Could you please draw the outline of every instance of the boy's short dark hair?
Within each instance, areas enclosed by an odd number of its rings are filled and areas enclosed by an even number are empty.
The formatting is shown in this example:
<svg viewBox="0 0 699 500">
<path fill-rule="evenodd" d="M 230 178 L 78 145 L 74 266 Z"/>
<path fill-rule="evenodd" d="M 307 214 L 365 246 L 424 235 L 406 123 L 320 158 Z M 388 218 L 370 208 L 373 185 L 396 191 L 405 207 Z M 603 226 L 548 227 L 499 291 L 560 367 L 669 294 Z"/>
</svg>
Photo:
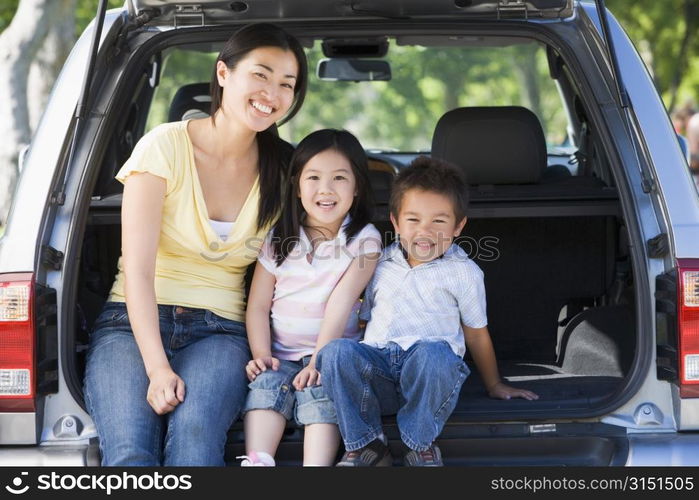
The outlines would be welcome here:
<svg viewBox="0 0 699 500">
<path fill-rule="evenodd" d="M 445 161 L 420 155 L 407 167 L 399 172 L 393 183 L 390 199 L 390 210 L 393 216 L 397 218 L 400 211 L 401 204 L 404 194 L 411 189 L 419 189 L 444 195 L 451 199 L 457 222 L 465 217 L 468 204 L 468 186 L 463 172 L 456 166 Z"/>
</svg>

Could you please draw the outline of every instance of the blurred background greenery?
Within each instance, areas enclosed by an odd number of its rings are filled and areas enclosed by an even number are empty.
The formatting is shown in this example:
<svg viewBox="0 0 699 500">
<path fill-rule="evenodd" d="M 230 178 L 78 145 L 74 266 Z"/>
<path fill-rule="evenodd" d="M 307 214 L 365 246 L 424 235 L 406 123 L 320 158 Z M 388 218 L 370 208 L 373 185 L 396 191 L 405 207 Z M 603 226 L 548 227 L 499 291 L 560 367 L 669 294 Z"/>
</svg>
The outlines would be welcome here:
<svg viewBox="0 0 699 500">
<path fill-rule="evenodd" d="M 537 113 L 543 125 L 550 146 L 566 146 L 565 120 L 556 90 L 547 74 L 545 54 L 534 43 L 505 49 L 481 47 L 459 51 L 456 62 L 454 50 L 392 46 L 388 56 L 394 72 L 390 85 L 384 82 L 334 82 L 331 86 L 312 77 L 309 88 L 309 98 L 300 115 L 282 129 L 282 136 L 295 142 L 311 130 L 324 126 L 343 126 L 358 133 L 368 147 L 378 149 L 429 150 L 429 142 L 436 120 L 444 111 L 459 106 L 522 104 Z M 699 38 L 696 34 L 699 23 L 699 0 L 607 0 L 608 7 L 623 25 L 641 53 L 670 112 L 686 107 L 693 107 L 699 97 Z M 149 127 L 166 120 L 167 110 L 175 91 L 183 82 L 208 81 L 215 55 L 174 51 L 165 60 L 162 79 L 149 115 Z M 98 1 L 94 0 L 75 0 L 75 38 L 93 18 Z M 19 0 L 0 0 L 0 32 L 10 23 Z M 309 52 L 309 67 L 313 69 L 322 55 L 317 46 Z M 109 0 L 108 7 L 120 7 L 124 0 Z M 396 127 L 395 109 L 401 109 L 400 127 Z M 365 109 L 363 116 L 356 116 L 356 109 Z"/>
<path fill-rule="evenodd" d="M 622 24 L 642 55 L 654 78 L 667 107 L 671 111 L 684 105 L 689 101 L 695 102 L 699 97 L 699 0 L 607 0 L 607 6 Z M 76 38 L 94 16 L 97 0 L 77 0 L 77 6 L 75 10 L 76 26 Z M 0 0 L 0 32 L 9 24 L 20 0 Z M 109 7 L 118 7 L 123 5 L 123 0 L 108 0 Z"/>
<path fill-rule="evenodd" d="M 366 148 L 385 151 L 424 151 L 430 148 L 431 136 L 437 120 L 444 112 L 457 106 L 502 105 L 522 105 L 534 111 L 542 124 L 550 148 L 560 148 L 563 155 L 567 152 L 567 120 L 555 85 L 549 76 L 545 53 L 537 43 L 516 44 L 506 47 L 473 46 L 462 48 L 401 46 L 392 42 L 388 57 L 393 73 L 392 82 L 323 82 L 311 74 L 308 97 L 299 115 L 279 130 L 283 138 L 295 143 L 310 131 L 323 127 L 343 127 L 356 134 Z M 699 0 L 606 0 L 607 6 L 622 24 L 641 54 L 670 113 L 675 117 L 696 106 L 699 93 Z M 16 101 L 13 106 L 30 107 L 29 112 L 13 112 L 4 133 L 9 145 L 0 151 L 0 226 L 7 212 L 18 173 L 16 166 L 19 152 L 31 139 L 31 135 L 45 104 L 49 89 L 71 46 L 95 15 L 98 0 L 48 0 L 43 10 L 35 11 L 22 23 L 49 16 L 50 30 L 60 34 L 60 39 L 44 35 L 42 50 L 36 47 L 23 56 L 33 58 L 29 75 L 12 59 L 6 59 L 2 77 L 15 85 L 12 94 Z M 148 128 L 167 120 L 167 113 L 174 94 L 182 84 L 209 81 L 215 53 L 175 49 L 164 54 L 161 80 L 149 113 Z M 21 0 L 0 0 L 0 34 L 10 25 Z M 322 54 L 318 43 L 308 52 L 309 66 L 313 71 Z M 124 0 L 108 0 L 108 8 L 122 7 Z M 28 92 L 23 95 L 16 82 L 23 78 Z M 682 121 L 674 120 L 677 131 L 684 134 Z"/>
<path fill-rule="evenodd" d="M 540 43 L 528 42 L 506 47 L 429 47 L 396 44 L 392 38 L 386 59 L 392 67 L 392 81 L 355 82 L 323 81 L 315 76 L 316 65 L 323 56 L 319 40 L 307 53 L 310 71 L 308 91 L 305 102 L 298 115 L 280 129 L 280 135 L 290 142 L 298 142 L 307 134 L 320 128 L 344 128 L 356 134 L 365 148 L 383 151 L 430 151 L 433 132 L 438 119 L 448 110 L 461 106 L 493 106 L 522 105 L 533 111 L 540 119 L 550 147 L 565 146 L 567 120 L 555 83 L 550 77 L 545 51 Z M 167 120 L 168 112 L 175 93 L 184 83 L 208 82 L 217 53 L 201 52 L 190 46 L 185 49 L 170 49 L 163 54 L 163 69 L 148 116 L 147 130 Z"/>
<path fill-rule="evenodd" d="M 89 23 L 95 15 L 97 8 L 98 0 L 78 0 L 76 3 L 75 13 L 76 27 L 76 39 Z M 0 32 L 9 25 L 16 10 L 19 0 L 0 0 Z M 116 8 L 124 5 L 124 0 L 108 0 L 108 8 Z"/>
</svg>

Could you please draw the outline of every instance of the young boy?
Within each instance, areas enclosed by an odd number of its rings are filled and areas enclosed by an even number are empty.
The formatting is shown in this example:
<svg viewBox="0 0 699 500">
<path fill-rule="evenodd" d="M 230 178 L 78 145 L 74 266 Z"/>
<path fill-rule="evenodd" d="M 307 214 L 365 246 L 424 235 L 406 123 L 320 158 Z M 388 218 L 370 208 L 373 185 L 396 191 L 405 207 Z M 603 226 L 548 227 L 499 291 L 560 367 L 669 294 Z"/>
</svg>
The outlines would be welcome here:
<svg viewBox="0 0 699 500">
<path fill-rule="evenodd" d="M 440 450 L 434 442 L 457 403 L 461 386 L 470 372 L 462 359 L 467 345 L 491 397 L 503 399 L 518 397 L 530 400 L 539 399 L 534 393 L 505 385 L 500 379 L 493 348 L 487 327 L 485 294 L 482 271 L 453 240 L 466 224 L 467 186 L 461 172 L 454 167 L 438 160 L 420 156 L 396 177 L 390 201 L 390 218 L 399 239 L 384 250 L 372 279 L 367 287 L 359 317 L 368 321 L 363 341 L 359 343 L 342 339 L 331 342 L 320 351 L 317 363 L 326 392 L 334 402 L 346 452 L 337 466 L 363 466 L 390 465 L 392 461 L 381 424 L 381 415 L 396 414 L 402 442 L 410 449 L 403 462 L 412 466 L 443 466 Z"/>
</svg>

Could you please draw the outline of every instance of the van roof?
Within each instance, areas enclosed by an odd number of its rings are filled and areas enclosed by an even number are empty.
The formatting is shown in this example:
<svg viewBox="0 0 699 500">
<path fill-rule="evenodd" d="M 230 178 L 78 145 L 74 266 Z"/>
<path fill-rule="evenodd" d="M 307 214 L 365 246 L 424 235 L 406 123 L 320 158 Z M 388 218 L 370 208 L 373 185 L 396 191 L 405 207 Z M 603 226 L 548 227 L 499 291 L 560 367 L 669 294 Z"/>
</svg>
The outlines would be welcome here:
<svg viewBox="0 0 699 500">
<path fill-rule="evenodd" d="M 146 9 L 158 9 L 158 15 L 149 23 L 157 25 L 178 25 L 193 24 L 202 25 L 221 24 L 233 21 L 260 20 L 342 19 L 353 17 L 360 18 L 413 18 L 417 17 L 432 18 L 442 17 L 499 19 L 508 18 L 565 18 L 572 14 L 574 0 L 432 0 L 428 2 L 421 0 L 327 0 L 320 2 L 313 0 L 243 0 L 237 1 L 199 0 L 195 3 L 184 3 L 178 0 L 125 0 L 125 6 L 132 15 Z"/>
</svg>

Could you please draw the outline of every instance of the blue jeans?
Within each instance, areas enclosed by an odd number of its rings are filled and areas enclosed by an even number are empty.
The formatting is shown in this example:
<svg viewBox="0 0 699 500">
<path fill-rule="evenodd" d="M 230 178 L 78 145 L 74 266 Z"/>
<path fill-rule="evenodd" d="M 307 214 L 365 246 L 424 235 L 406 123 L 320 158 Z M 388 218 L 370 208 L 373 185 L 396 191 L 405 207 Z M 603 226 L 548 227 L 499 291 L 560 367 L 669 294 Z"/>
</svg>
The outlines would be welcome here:
<svg viewBox="0 0 699 500">
<path fill-rule="evenodd" d="M 207 310 L 163 305 L 158 306 L 161 337 L 171 368 L 185 381 L 185 400 L 167 415 L 157 415 L 146 400 L 149 380 L 129 322 L 125 304 L 107 302 L 97 320 L 90 339 L 85 378 L 85 400 L 98 432 L 103 465 L 127 466 L 188 465 L 224 465 L 224 451 L 228 430 L 240 413 L 247 391 L 247 380 L 244 367 L 250 356 L 244 323 L 222 318 Z"/>
<path fill-rule="evenodd" d="M 463 360 L 453 352 L 446 341 L 426 341 L 415 343 L 406 351 L 391 341 L 386 348 L 377 348 L 343 338 L 329 342 L 318 354 L 317 365 L 321 374 L 321 379 L 329 398 L 335 403 L 339 428 L 347 451 L 356 450 L 365 446 L 382 434 L 382 415 L 396 414 L 401 439 L 410 448 L 417 451 L 426 451 L 440 433 L 447 419 L 455 408 L 462 384 L 470 372 Z"/>
<path fill-rule="evenodd" d="M 276 411 L 281 414 L 288 420 L 294 417 L 297 424 L 306 425 L 321 423 L 337 424 L 337 419 L 333 403 L 328 398 L 322 385 L 311 386 L 299 391 L 295 390 L 292 383 L 296 375 L 309 363 L 311 356 L 309 355 L 298 361 L 280 360 L 279 370 L 268 369 L 257 376 L 254 381 L 249 384 L 250 389 L 243 412 L 260 409 Z"/>
</svg>

